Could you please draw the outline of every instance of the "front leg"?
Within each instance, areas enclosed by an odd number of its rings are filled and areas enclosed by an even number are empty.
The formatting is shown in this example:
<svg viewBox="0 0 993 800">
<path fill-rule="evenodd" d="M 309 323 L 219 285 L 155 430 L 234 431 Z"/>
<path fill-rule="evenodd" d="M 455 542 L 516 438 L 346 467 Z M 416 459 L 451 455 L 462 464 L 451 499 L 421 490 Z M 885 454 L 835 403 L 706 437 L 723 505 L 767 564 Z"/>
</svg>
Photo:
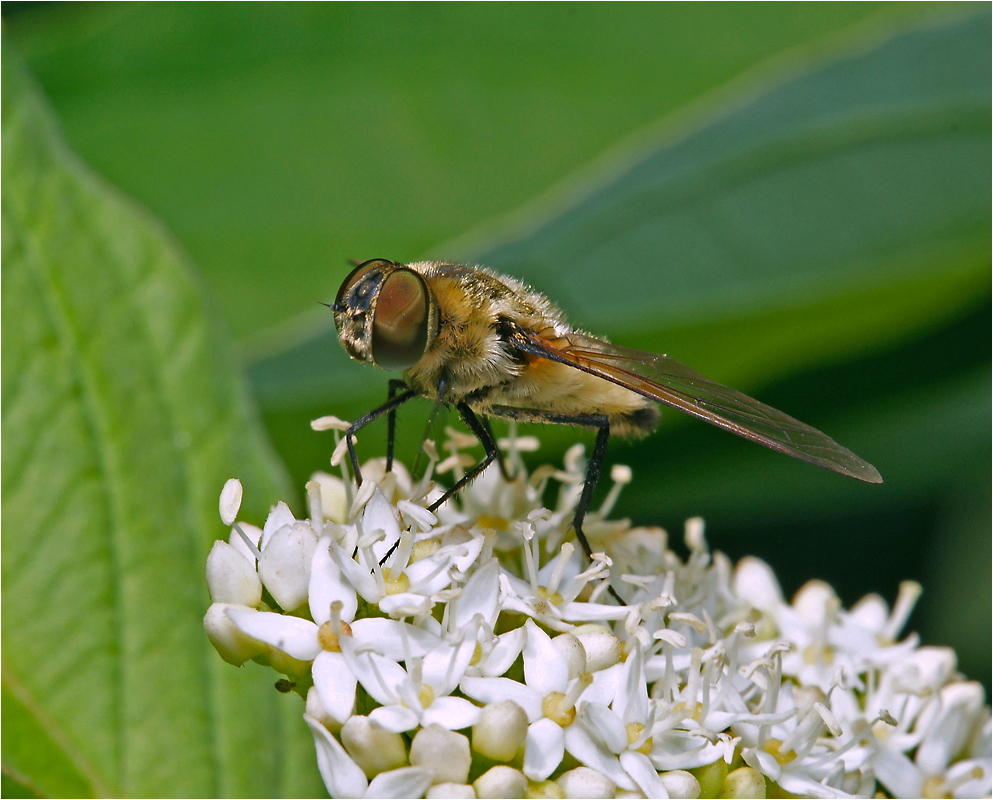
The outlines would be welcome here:
<svg viewBox="0 0 993 800">
<path fill-rule="evenodd" d="M 359 430 L 385 413 L 392 416 L 398 407 L 416 395 L 415 391 L 410 389 L 400 394 L 393 394 L 396 390 L 391 380 L 390 396 L 387 402 L 365 415 L 355 422 L 346 430 L 345 435 L 350 461 L 357 485 L 361 486 L 362 480 L 354 444 L 355 435 Z M 392 435 L 390 435 L 390 442 L 388 446 L 388 469 L 391 460 L 390 456 L 392 452 Z"/>
<path fill-rule="evenodd" d="M 481 474 L 490 463 L 500 455 L 494 438 L 488 426 L 484 424 L 464 401 L 455 405 L 462 418 L 471 431 L 479 440 L 485 449 L 484 459 L 480 462 L 442 496 L 428 507 L 429 511 L 433 512 L 465 486 Z"/>
<path fill-rule="evenodd" d="M 392 471 L 394 455 L 396 413 L 396 405 L 387 411 L 387 458 L 385 470 L 388 473 Z M 398 379 L 390 379 L 388 386 L 388 402 L 394 398 L 399 390 L 407 388 L 405 381 Z"/>
<path fill-rule="evenodd" d="M 592 562 L 592 549 L 583 530 L 583 524 L 589 508 L 593 493 L 598 482 L 604 460 L 610 433 L 609 418 L 602 414 L 558 414 L 539 410 L 510 408 L 497 406 L 489 410 L 493 415 L 514 419 L 560 424 L 574 425 L 597 429 L 597 435 L 591 456 L 588 461 L 584 484 L 574 517 L 573 526 L 578 540 L 588 560 Z M 619 604 L 624 605 L 624 601 L 609 584 L 608 591 Z"/>
</svg>

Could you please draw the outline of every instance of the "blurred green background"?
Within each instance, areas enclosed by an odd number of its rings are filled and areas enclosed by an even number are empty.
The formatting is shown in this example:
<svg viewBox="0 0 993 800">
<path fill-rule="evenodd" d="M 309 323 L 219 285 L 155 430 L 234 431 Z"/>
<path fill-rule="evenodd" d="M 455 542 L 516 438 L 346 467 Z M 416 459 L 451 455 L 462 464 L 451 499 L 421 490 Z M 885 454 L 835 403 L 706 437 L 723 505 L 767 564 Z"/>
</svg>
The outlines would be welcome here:
<svg viewBox="0 0 993 800">
<path fill-rule="evenodd" d="M 353 259 L 441 257 L 483 263 L 528 281 L 560 304 L 575 324 L 620 344 L 665 353 L 827 432 L 878 467 L 886 483 L 865 487 L 666 412 L 660 433 L 634 445 L 614 441 L 607 458 L 635 469 L 615 513 L 668 528 L 678 546 L 683 519 L 703 515 L 712 546 L 734 557 L 756 554 L 770 562 L 789 594 L 813 577 L 829 581 L 847 606 L 871 591 L 893 600 L 900 579 L 918 579 L 926 592 L 910 625 L 927 643 L 955 646 L 962 671 L 990 686 L 991 650 L 990 15 L 987 4 L 105 4 L 3 3 L 4 31 L 52 104 L 69 146 L 97 173 L 160 218 L 200 271 L 209 312 L 226 325 L 265 426 L 298 491 L 310 473 L 327 465 L 331 441 L 310 431 L 308 420 L 327 413 L 353 419 L 385 398 L 387 375 L 349 362 L 337 344 L 327 308 Z M 426 408 L 403 410 L 399 456 L 411 462 Z M 540 460 L 556 460 L 583 432 L 546 430 Z M 386 436 L 372 429 L 361 438 L 365 457 L 380 454 Z"/>
</svg>

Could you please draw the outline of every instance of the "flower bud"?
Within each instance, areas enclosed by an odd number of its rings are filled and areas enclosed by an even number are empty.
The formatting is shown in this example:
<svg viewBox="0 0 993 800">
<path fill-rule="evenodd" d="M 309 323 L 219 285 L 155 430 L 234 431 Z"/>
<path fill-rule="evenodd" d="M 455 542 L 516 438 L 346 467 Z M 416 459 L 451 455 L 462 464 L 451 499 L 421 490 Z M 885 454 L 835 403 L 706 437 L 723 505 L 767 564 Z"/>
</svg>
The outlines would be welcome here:
<svg viewBox="0 0 993 800">
<path fill-rule="evenodd" d="M 483 709 L 479 720 L 472 728 L 472 749 L 484 756 L 495 761 L 509 761 L 515 756 L 526 737 L 528 728 L 528 720 L 525 711 L 516 703 L 510 700 L 487 704 Z"/>
<path fill-rule="evenodd" d="M 427 800 L 475 800 L 476 795 L 474 788 L 470 785 L 463 783 L 455 783 L 448 782 L 433 785 L 429 788 L 425 796 Z"/>
<path fill-rule="evenodd" d="M 267 645 L 241 632 L 225 612 L 230 607 L 242 608 L 250 612 L 255 609 L 224 603 L 214 603 L 209 608 L 204 618 L 204 627 L 209 640 L 223 660 L 233 665 L 238 666 L 266 651 Z"/>
<path fill-rule="evenodd" d="M 410 750 L 410 764 L 431 770 L 434 776 L 434 783 L 466 783 L 471 763 L 471 756 L 468 738 L 461 734 L 448 730 L 437 724 L 431 724 L 417 732 L 412 742 Z"/>
<path fill-rule="evenodd" d="M 725 780 L 723 789 L 719 797 L 724 798 L 766 798 L 766 787 L 765 780 L 761 773 L 751 767 L 745 766 L 730 772 Z"/>
<path fill-rule="evenodd" d="M 355 715 L 349 718 L 341 729 L 341 742 L 356 763 L 370 779 L 380 773 L 407 765 L 407 755 L 403 739 L 400 734 L 387 731 L 373 725 L 367 717 Z"/>
<path fill-rule="evenodd" d="M 689 772 L 682 770 L 671 770 L 673 771 L 659 773 L 659 777 L 670 798 L 685 798 L 691 800 L 701 796 L 701 786 L 698 780 Z"/>
<path fill-rule="evenodd" d="M 331 732 L 335 733 L 339 731 L 341 727 L 341 722 L 337 721 L 327 710 L 323 705 L 320 700 L 319 694 L 315 686 L 311 686 L 308 691 L 306 699 L 305 714 L 315 719 Z"/>
<path fill-rule="evenodd" d="M 223 541 L 215 541 L 207 559 L 206 574 L 208 588 L 212 601 L 216 603 L 227 603 L 253 607 L 257 607 L 261 601 L 262 585 L 253 562 L 248 560 L 233 546 Z"/>
<path fill-rule="evenodd" d="M 538 782 L 531 782 L 525 796 L 531 800 L 560 800 L 566 796 L 559 784 L 551 780 L 546 780 Z"/>
<path fill-rule="evenodd" d="M 701 794 L 706 797 L 717 797 L 721 792 L 728 774 L 728 766 L 722 757 L 710 764 L 694 768 L 690 771 L 697 780 L 701 788 Z"/>
<path fill-rule="evenodd" d="M 347 494 L 343 481 L 339 478 L 324 472 L 313 473 L 312 480 L 319 485 L 322 513 L 325 519 L 341 524 L 347 522 L 348 507 Z"/>
<path fill-rule="evenodd" d="M 292 611 L 307 601 L 312 559 L 318 540 L 309 524 L 297 522 L 291 525 L 285 525 L 273 534 L 262 553 L 259 563 L 259 575 L 265 586 L 283 610 Z"/>
<path fill-rule="evenodd" d="M 580 640 L 571 633 L 564 633 L 552 639 L 553 643 L 565 658 L 569 668 L 569 678 L 574 679 L 584 672 L 590 671 L 587 666 L 587 656 L 585 648 Z"/>
<path fill-rule="evenodd" d="M 562 789 L 566 798 L 613 798 L 616 791 L 616 785 L 608 778 L 596 770 L 585 767 L 579 767 L 565 773 L 558 778 L 557 782 Z"/>
<path fill-rule="evenodd" d="M 490 769 L 476 780 L 473 784 L 477 798 L 523 798 L 528 787 L 528 782 L 522 772 L 509 766 L 499 765 Z"/>
<path fill-rule="evenodd" d="M 604 627 L 597 625 L 591 625 L 577 629 L 574 633 L 582 644 L 586 654 L 587 672 L 595 672 L 613 665 L 619 662 L 623 654 L 623 644 L 620 639 Z"/>
</svg>

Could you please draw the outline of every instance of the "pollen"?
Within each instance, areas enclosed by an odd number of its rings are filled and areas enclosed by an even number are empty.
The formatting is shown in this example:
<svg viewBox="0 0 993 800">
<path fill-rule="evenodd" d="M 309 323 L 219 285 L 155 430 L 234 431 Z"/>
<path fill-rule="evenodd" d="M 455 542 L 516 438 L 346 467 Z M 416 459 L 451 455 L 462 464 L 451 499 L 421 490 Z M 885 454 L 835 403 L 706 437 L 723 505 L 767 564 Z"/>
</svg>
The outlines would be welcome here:
<svg viewBox="0 0 993 800">
<path fill-rule="evenodd" d="M 796 758 L 796 753 L 791 749 L 785 752 L 782 751 L 783 742 L 776 738 L 770 738 L 765 741 L 764 749 L 778 761 L 782 765 L 788 764 Z"/>
<path fill-rule="evenodd" d="M 408 591 L 410 587 L 410 583 L 409 579 L 405 573 L 401 572 L 396 579 L 392 578 L 390 569 L 384 567 L 383 574 L 385 582 L 385 591 L 387 595 L 391 595 L 403 593 Z"/>
<path fill-rule="evenodd" d="M 574 721 L 576 714 L 575 704 L 565 708 L 567 701 L 566 695 L 560 692 L 550 692 L 544 699 L 542 703 L 542 709 L 544 716 L 552 720 L 562 727 L 566 727 Z"/>
<path fill-rule="evenodd" d="M 627 734 L 629 745 L 633 745 L 640 738 L 646 727 L 641 723 L 633 722 L 627 725 Z M 649 756 L 652 749 L 653 743 L 652 737 L 648 737 L 635 751 Z"/>
<path fill-rule="evenodd" d="M 502 531 L 508 531 L 508 523 L 506 518 L 488 515 L 481 515 L 477 521 L 478 526 L 485 528 L 491 528 Z"/>
<path fill-rule="evenodd" d="M 339 640 L 340 635 L 352 636 L 352 632 L 348 623 L 343 621 L 339 622 L 339 631 L 335 633 L 332 629 L 332 623 L 329 621 L 322 623 L 318 630 L 318 640 L 324 650 L 332 652 L 341 652 Z"/>
</svg>

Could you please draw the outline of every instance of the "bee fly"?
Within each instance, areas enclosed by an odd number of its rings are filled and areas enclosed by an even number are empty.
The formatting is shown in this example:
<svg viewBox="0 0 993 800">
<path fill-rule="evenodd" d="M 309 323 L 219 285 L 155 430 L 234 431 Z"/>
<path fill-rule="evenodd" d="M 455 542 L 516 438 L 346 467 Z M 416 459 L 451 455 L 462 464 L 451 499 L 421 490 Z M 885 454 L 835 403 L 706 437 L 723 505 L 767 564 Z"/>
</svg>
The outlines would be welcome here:
<svg viewBox="0 0 993 800">
<path fill-rule="evenodd" d="M 541 294 L 517 280 L 479 267 L 431 261 L 403 265 L 379 258 L 359 264 L 344 280 L 332 308 L 340 341 L 352 359 L 403 373 L 403 380 L 390 380 L 388 401 L 356 421 L 345 433 L 350 460 L 358 483 L 361 477 L 354 447 L 354 433 L 385 413 L 388 418 L 387 471 L 392 467 L 395 412 L 400 405 L 419 395 L 454 407 L 485 449 L 484 459 L 428 508 L 434 511 L 496 460 L 506 477 L 506 470 L 488 421 L 491 416 L 523 421 L 575 425 L 598 430 L 573 524 L 578 539 L 588 559 L 592 554 L 582 526 L 599 476 L 610 433 L 634 439 L 654 431 L 660 416 L 657 403 L 666 404 L 752 441 L 807 462 L 868 483 L 883 482 L 875 468 L 821 432 L 732 389 L 714 383 L 671 358 L 619 347 L 570 327 L 561 311 Z"/>
</svg>

